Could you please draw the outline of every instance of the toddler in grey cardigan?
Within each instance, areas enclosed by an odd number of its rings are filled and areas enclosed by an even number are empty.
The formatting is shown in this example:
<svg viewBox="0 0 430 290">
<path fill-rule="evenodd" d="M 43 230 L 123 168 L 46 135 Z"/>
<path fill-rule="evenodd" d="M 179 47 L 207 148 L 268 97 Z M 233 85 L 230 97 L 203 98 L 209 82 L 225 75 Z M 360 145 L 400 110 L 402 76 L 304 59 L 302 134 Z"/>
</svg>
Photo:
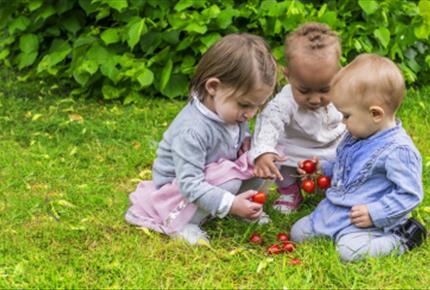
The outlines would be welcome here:
<svg viewBox="0 0 430 290">
<path fill-rule="evenodd" d="M 155 198 L 146 200 L 145 208 L 154 207 L 144 211 L 134 210 L 132 206 L 126 216 L 128 222 L 168 233 L 172 236 L 186 240 L 191 244 L 196 244 L 202 240 L 208 242 L 207 235 L 200 227 L 208 216 L 216 216 L 222 218 L 229 214 L 251 219 L 259 219 L 262 214 L 262 205 L 251 201 L 250 197 L 255 194 L 258 187 L 256 179 L 252 179 L 252 169 L 246 179 L 236 178 L 227 168 L 217 185 L 206 180 L 208 165 L 216 163 L 230 162 L 235 160 L 250 147 L 247 121 L 255 115 L 259 107 L 264 104 L 273 92 L 276 80 L 276 63 L 266 42 L 260 37 L 244 33 L 225 36 L 207 50 L 200 61 L 190 85 L 191 100 L 179 113 L 164 134 L 157 151 L 157 156 L 153 166 L 153 189 L 149 195 L 154 196 L 167 185 L 176 184 L 183 199 L 171 211 L 160 219 L 147 214 L 157 212 L 158 204 L 148 205 L 153 200 L 162 200 Z M 194 210 L 192 215 L 180 213 L 191 204 Z M 178 216 L 182 222 L 175 222 L 176 228 L 169 227 Z M 162 202 L 169 203 L 164 198 Z"/>
</svg>

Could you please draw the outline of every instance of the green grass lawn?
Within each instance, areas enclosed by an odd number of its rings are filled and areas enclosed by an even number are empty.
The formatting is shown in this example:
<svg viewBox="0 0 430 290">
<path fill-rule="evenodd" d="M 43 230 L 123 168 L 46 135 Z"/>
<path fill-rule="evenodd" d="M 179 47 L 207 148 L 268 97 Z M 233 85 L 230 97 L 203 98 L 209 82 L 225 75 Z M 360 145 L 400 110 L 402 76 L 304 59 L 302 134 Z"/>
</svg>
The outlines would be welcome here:
<svg viewBox="0 0 430 290">
<path fill-rule="evenodd" d="M 125 106 L 118 103 L 101 104 L 97 101 L 68 98 L 59 85 L 50 86 L 44 83 L 16 81 L 16 76 L 3 73 L 0 88 L 0 288 L 237 288 L 427 288 L 430 284 L 428 265 L 430 261 L 430 243 L 402 256 L 391 256 L 348 264 L 341 263 L 331 242 L 322 238 L 300 245 L 292 255 L 266 256 L 263 248 L 249 245 L 247 240 L 252 231 L 259 231 L 269 240 L 281 231 L 289 232 L 292 222 L 309 213 L 319 200 L 318 196 L 308 196 L 301 210 L 287 218 L 266 207 L 274 222 L 265 226 L 257 226 L 235 218 L 211 221 L 206 225 L 211 241 L 211 247 L 191 247 L 157 233 L 143 231 L 125 223 L 123 215 L 128 206 L 128 193 L 134 189 L 140 179 L 149 179 L 151 165 L 158 142 L 169 123 L 186 102 L 149 99 L 143 100 L 141 104 Z M 423 157 L 423 175 L 425 192 L 430 191 L 430 87 L 408 93 L 400 113 L 404 126 L 413 138 Z M 422 205 L 414 211 L 413 215 L 430 227 L 430 200 L 427 194 Z M 302 264 L 293 266 L 288 263 L 293 256 L 302 259 Z"/>
</svg>

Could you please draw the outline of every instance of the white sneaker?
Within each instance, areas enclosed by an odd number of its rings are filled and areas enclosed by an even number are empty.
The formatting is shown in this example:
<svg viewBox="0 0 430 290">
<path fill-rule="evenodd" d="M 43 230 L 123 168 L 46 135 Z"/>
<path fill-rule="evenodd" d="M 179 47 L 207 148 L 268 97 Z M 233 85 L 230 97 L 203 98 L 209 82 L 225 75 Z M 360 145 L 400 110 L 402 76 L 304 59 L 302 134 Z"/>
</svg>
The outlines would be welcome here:
<svg viewBox="0 0 430 290">
<path fill-rule="evenodd" d="M 268 224 L 272 222 L 269 216 L 263 211 L 259 218 L 257 219 L 252 219 L 244 218 L 244 220 L 251 223 L 251 222 L 255 222 L 259 224 L 260 225 Z"/>
<path fill-rule="evenodd" d="M 184 227 L 181 231 L 171 236 L 175 239 L 180 239 L 184 240 L 190 244 L 191 245 L 205 245 L 209 244 L 209 240 L 206 232 L 201 229 L 198 225 L 194 224 L 188 224 L 184 226 Z"/>
</svg>

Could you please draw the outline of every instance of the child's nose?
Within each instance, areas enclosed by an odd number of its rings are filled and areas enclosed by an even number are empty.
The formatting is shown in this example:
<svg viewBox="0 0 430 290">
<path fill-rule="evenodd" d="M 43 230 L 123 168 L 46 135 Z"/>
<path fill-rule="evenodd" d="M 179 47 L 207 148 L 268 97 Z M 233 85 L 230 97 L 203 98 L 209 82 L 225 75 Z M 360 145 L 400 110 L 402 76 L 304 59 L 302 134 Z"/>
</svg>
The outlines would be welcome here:
<svg viewBox="0 0 430 290">
<path fill-rule="evenodd" d="M 313 105 L 317 105 L 321 103 L 323 98 L 324 97 L 319 94 L 313 94 L 309 99 L 309 103 Z"/>
</svg>

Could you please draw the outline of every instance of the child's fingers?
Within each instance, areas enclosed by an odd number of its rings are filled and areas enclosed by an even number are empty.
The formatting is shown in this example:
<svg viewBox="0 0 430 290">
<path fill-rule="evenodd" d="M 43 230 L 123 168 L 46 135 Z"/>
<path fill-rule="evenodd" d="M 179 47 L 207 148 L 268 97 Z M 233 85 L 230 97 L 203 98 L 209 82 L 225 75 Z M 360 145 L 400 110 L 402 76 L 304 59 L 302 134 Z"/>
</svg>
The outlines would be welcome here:
<svg viewBox="0 0 430 290">
<path fill-rule="evenodd" d="M 275 157 L 274 155 L 274 160 L 278 162 L 283 162 L 287 160 L 288 158 L 288 157 L 284 155 L 282 156 L 280 156 L 276 155 Z"/>
<path fill-rule="evenodd" d="M 284 179 L 277 167 L 274 164 L 272 168 L 271 166 L 272 173 L 273 172 L 276 177 L 277 178 L 282 181 Z"/>
<path fill-rule="evenodd" d="M 239 195 L 245 199 L 249 199 L 250 198 L 258 192 L 254 190 L 248 190 L 244 192 L 243 192 L 240 194 Z"/>
<path fill-rule="evenodd" d="M 262 214 L 263 210 L 262 208 L 256 212 L 253 213 L 248 217 L 252 219 L 257 219 Z"/>
<path fill-rule="evenodd" d="M 264 178 L 268 178 L 272 179 L 276 177 L 275 176 L 272 172 L 272 169 L 270 167 L 270 165 L 266 167 L 263 170 Z"/>
</svg>

